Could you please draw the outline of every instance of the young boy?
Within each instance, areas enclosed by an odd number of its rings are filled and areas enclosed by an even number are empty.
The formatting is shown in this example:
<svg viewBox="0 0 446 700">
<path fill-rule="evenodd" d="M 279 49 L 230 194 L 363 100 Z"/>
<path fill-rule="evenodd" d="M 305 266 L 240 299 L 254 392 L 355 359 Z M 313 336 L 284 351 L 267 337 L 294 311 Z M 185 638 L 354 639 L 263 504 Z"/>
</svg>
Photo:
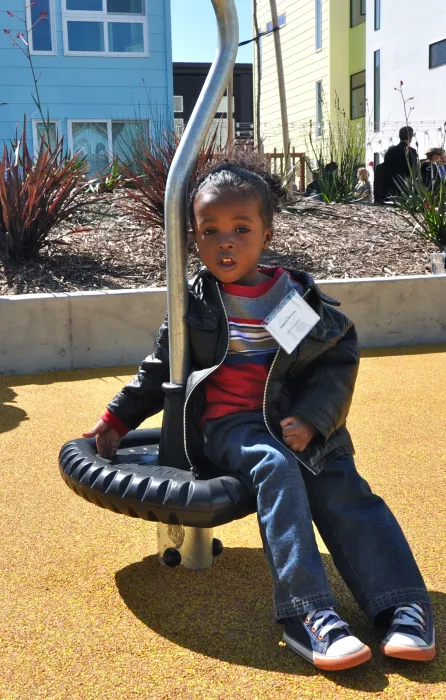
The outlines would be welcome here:
<svg viewBox="0 0 446 700">
<path fill-rule="evenodd" d="M 192 366 L 186 393 L 185 425 L 188 460 L 204 472 L 207 459 L 224 473 L 234 473 L 256 494 L 260 532 L 274 584 L 274 620 L 284 623 L 284 639 L 293 651 L 322 669 L 338 671 L 370 660 L 371 649 L 351 634 L 349 627 L 334 610 L 335 603 L 313 533 L 313 519 L 340 572 L 362 610 L 372 622 L 388 628 L 380 650 L 386 655 L 415 660 L 431 660 L 435 655 L 434 628 L 429 596 L 405 537 L 390 510 L 357 473 L 353 458 L 354 448 L 345 424 L 352 398 L 359 362 L 357 339 L 353 324 L 332 306 L 338 303 L 322 294 L 307 273 L 259 267 L 260 254 L 270 246 L 277 196 L 273 179 L 226 161 L 200 179 L 190 198 L 190 218 L 200 257 L 205 267 L 191 287 L 188 317 Z M 137 376 L 113 400 L 99 423 L 85 437 L 97 436 L 98 452 L 108 457 L 117 450 L 121 436 L 163 407 L 162 383 L 168 380 L 168 332 L 163 324 L 152 355 L 141 363 Z M 321 319 L 290 353 L 284 351 L 265 328 L 263 322 L 292 290 L 300 294 Z"/>
</svg>

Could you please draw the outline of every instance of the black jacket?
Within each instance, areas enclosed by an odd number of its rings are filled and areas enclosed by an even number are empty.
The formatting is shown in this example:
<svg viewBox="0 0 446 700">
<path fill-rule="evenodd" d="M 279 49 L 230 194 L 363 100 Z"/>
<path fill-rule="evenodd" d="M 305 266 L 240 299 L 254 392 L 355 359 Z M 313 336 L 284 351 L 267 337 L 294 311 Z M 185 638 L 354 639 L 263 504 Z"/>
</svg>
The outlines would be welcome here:
<svg viewBox="0 0 446 700">
<path fill-rule="evenodd" d="M 299 416 L 317 428 L 318 434 L 303 452 L 293 453 L 300 462 L 314 473 L 318 473 L 334 458 L 343 454 L 354 454 L 353 444 L 345 425 L 351 402 L 359 364 L 359 355 L 356 332 L 351 321 L 332 306 L 339 306 L 339 302 L 324 295 L 307 273 L 290 271 L 296 281 L 303 285 L 305 299 L 320 316 L 320 320 L 313 329 L 290 355 L 280 349 L 276 353 L 265 387 L 264 414 L 266 424 L 271 433 L 281 441 L 280 420 L 289 415 Z M 191 286 L 189 293 L 189 309 L 187 315 L 192 369 L 188 377 L 184 411 L 186 452 L 191 466 L 205 469 L 201 448 L 203 437 L 199 426 L 204 406 L 203 380 L 223 362 L 227 354 L 229 334 L 228 323 L 217 280 L 206 270 L 202 270 Z M 161 327 L 152 354 L 141 363 L 137 375 L 117 395 L 107 407 L 129 428 L 134 429 L 146 418 L 160 411 L 163 407 L 164 394 L 162 388 L 163 382 L 169 381 L 168 327 L 166 320 Z"/>
<path fill-rule="evenodd" d="M 397 184 L 400 178 L 409 178 L 410 174 L 410 170 L 415 171 L 418 166 L 418 158 L 416 150 L 408 146 L 405 142 L 401 141 L 398 145 L 390 147 L 386 153 L 384 158 L 385 170 L 385 196 L 394 196 L 400 194 Z"/>
</svg>

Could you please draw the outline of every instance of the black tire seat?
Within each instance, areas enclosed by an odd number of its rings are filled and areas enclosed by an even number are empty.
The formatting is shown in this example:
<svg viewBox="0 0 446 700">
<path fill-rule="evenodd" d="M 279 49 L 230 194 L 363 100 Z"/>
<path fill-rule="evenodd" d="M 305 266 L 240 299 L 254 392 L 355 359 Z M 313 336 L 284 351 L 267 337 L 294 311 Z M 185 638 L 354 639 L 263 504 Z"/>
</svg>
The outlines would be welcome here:
<svg viewBox="0 0 446 700">
<path fill-rule="evenodd" d="M 62 477 L 68 486 L 76 493 L 92 503 L 115 512 L 151 521 L 192 527 L 209 528 L 239 519 L 256 511 L 255 499 L 236 477 L 208 474 L 209 478 L 195 478 L 190 472 L 154 463 L 159 442 L 161 430 L 132 430 L 122 440 L 117 454 L 111 461 L 97 455 L 95 439 L 76 439 L 65 444 L 60 451 L 59 464 Z"/>
</svg>

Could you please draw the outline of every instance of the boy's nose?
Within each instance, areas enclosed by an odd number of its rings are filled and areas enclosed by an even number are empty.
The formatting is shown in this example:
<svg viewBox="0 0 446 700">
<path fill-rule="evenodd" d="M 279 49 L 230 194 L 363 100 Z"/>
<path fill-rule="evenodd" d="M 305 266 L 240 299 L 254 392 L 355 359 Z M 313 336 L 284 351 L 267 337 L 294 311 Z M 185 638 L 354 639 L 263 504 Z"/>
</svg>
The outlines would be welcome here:
<svg viewBox="0 0 446 700">
<path fill-rule="evenodd" d="M 234 246 L 234 242 L 232 236 L 232 234 L 228 233 L 230 234 L 221 234 L 218 244 L 220 248 L 231 248 Z"/>
</svg>

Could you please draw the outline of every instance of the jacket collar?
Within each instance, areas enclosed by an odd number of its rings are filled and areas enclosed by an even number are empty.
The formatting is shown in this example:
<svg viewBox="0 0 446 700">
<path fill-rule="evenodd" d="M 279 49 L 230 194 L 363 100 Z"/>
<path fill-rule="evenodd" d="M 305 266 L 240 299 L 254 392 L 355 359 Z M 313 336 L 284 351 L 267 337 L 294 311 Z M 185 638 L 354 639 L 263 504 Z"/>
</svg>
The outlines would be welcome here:
<svg viewBox="0 0 446 700">
<path fill-rule="evenodd" d="M 285 271 L 289 272 L 293 279 L 297 282 L 302 285 L 306 299 L 314 295 L 317 301 L 323 302 L 333 306 L 341 306 L 340 302 L 333 298 L 323 293 L 314 281 L 311 275 L 303 271 L 294 270 L 288 268 L 284 268 Z M 202 267 L 196 277 L 192 280 L 191 287 L 191 291 L 199 297 L 203 296 L 202 288 L 204 283 L 215 279 L 206 267 Z M 259 266 L 260 268 L 268 266 Z"/>
</svg>

